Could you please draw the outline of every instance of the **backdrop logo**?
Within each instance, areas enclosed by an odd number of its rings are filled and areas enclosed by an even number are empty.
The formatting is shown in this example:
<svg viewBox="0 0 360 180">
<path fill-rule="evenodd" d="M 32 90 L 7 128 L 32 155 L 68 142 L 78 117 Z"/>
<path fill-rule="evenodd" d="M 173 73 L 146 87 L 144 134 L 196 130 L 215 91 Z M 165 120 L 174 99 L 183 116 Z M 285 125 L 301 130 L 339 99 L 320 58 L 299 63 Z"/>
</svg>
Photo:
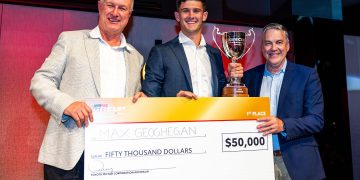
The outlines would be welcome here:
<svg viewBox="0 0 360 180">
<path fill-rule="evenodd" d="M 114 106 L 107 104 L 94 104 L 93 107 L 93 111 L 96 112 L 118 112 L 123 111 L 127 108 L 123 106 Z"/>
</svg>

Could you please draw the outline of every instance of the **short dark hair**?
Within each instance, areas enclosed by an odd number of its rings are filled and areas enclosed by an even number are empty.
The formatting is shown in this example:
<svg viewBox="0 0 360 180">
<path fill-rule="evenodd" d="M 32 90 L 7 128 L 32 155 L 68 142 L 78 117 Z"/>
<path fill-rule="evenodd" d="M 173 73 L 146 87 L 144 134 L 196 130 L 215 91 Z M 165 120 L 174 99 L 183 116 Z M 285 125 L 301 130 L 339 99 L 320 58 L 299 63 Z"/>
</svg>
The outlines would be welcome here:
<svg viewBox="0 0 360 180">
<path fill-rule="evenodd" d="M 286 37 L 289 42 L 289 37 L 288 32 L 286 27 L 281 24 L 277 23 L 270 23 L 264 27 L 263 30 L 263 34 L 268 30 L 273 29 L 280 30 L 284 32 L 285 32 Z"/>
<path fill-rule="evenodd" d="M 178 11 L 181 4 L 182 3 L 188 1 L 192 1 L 190 0 L 176 0 L 176 10 Z M 203 8 L 203 10 L 204 12 L 208 10 L 206 10 L 207 5 L 206 4 L 206 0 L 191 0 L 194 1 L 198 1 L 202 2 Z"/>
</svg>

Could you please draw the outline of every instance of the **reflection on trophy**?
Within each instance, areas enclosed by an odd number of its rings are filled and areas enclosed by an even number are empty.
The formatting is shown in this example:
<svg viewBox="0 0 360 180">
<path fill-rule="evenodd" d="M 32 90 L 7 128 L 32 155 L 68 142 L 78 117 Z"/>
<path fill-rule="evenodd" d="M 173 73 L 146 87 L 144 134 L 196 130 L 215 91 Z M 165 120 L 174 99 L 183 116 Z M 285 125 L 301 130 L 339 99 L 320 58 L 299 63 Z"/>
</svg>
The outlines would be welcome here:
<svg viewBox="0 0 360 180">
<path fill-rule="evenodd" d="M 244 32 L 236 31 L 222 32 L 224 33 L 219 32 L 219 28 L 214 25 L 213 35 L 213 39 L 216 45 L 222 53 L 230 59 L 235 63 L 245 55 L 247 54 L 255 41 L 255 32 L 251 28 L 247 34 Z M 231 77 L 229 84 L 224 87 L 222 96 L 227 97 L 248 97 L 248 90 L 245 84 L 241 83 L 241 78 L 237 77 Z M 221 35 L 222 47 L 221 49 L 216 40 L 216 35 Z M 254 35 L 252 41 L 249 48 L 247 42 L 247 37 L 252 36 L 250 35 Z"/>
</svg>

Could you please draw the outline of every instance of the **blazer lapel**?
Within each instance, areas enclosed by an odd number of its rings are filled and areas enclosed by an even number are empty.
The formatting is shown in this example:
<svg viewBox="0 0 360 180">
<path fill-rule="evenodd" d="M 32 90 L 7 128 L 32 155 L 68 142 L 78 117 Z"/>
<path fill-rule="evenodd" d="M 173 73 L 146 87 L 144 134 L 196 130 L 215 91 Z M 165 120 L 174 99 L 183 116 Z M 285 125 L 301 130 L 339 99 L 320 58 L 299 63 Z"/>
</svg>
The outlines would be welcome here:
<svg viewBox="0 0 360 180">
<path fill-rule="evenodd" d="M 84 37 L 85 41 L 85 47 L 89 62 L 93 78 L 97 91 L 97 92 L 99 96 L 101 95 L 100 76 L 100 55 L 99 48 L 98 39 L 94 38 L 91 38 L 88 33 L 87 36 L 88 37 Z"/>
<path fill-rule="evenodd" d="M 256 96 L 260 96 L 260 93 L 262 81 L 264 73 L 265 68 L 265 64 L 257 74 L 256 72 L 256 77 L 255 81 L 256 80 L 255 84 L 256 86 L 255 90 L 256 90 L 255 92 Z"/>
<path fill-rule="evenodd" d="M 190 71 L 186 56 L 183 47 L 179 42 L 178 37 L 177 37 L 171 41 L 170 47 L 173 51 L 175 55 L 181 66 L 186 78 L 186 80 L 190 87 L 191 91 L 193 91 L 192 83 L 191 78 Z"/>
<path fill-rule="evenodd" d="M 131 87 L 134 87 L 133 83 L 138 82 L 133 80 L 134 77 L 139 77 L 134 73 L 138 72 L 138 70 L 134 68 L 139 67 L 134 64 L 136 62 L 132 59 L 136 59 L 132 53 L 131 52 L 131 51 L 126 48 L 124 48 L 124 54 L 126 69 L 126 75 L 125 92 L 125 97 L 130 97 L 134 95 L 134 94 L 131 93 L 135 91 L 135 89 Z"/>
<path fill-rule="evenodd" d="M 255 82 L 251 82 L 249 83 L 253 85 L 248 87 L 249 88 L 249 92 L 250 96 L 257 97 L 261 96 L 260 95 L 261 85 L 265 68 L 265 63 L 258 68 L 256 68 L 254 74 L 253 73 L 254 78 L 253 81 Z"/>
<path fill-rule="evenodd" d="M 206 47 L 207 53 L 208 53 L 211 67 L 212 78 L 213 86 L 212 88 L 213 96 L 218 96 L 222 95 L 217 93 L 221 91 L 218 91 L 219 86 L 218 84 L 217 67 L 215 63 L 216 63 L 216 60 L 214 54 L 211 50 L 211 49 L 207 43 Z"/>
<path fill-rule="evenodd" d="M 282 108 L 279 108 L 282 105 L 286 98 L 288 91 L 288 90 L 291 86 L 291 82 L 295 80 L 294 79 L 296 75 L 296 70 L 294 64 L 288 61 L 283 80 L 281 87 L 278 104 L 278 109 L 280 110 Z"/>
</svg>

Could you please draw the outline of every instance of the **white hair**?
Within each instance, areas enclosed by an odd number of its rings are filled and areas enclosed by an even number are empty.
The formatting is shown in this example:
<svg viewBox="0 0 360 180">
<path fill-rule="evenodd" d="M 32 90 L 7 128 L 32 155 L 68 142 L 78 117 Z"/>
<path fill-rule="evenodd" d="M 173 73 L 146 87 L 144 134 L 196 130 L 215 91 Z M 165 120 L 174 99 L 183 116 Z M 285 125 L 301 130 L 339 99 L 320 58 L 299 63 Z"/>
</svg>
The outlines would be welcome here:
<svg viewBox="0 0 360 180">
<path fill-rule="evenodd" d="M 133 11 L 134 4 L 134 0 L 130 0 L 132 1 L 131 6 L 131 11 Z M 98 0 L 102 3 L 104 3 L 105 0 Z"/>
</svg>

